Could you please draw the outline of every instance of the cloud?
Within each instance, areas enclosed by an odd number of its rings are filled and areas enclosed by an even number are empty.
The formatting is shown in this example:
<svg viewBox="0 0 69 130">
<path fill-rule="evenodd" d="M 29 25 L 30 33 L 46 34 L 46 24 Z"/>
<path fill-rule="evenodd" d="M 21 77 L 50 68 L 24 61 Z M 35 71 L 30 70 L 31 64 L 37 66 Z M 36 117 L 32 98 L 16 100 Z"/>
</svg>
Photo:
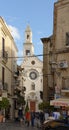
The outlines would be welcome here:
<svg viewBox="0 0 69 130">
<path fill-rule="evenodd" d="M 8 26 L 10 31 L 14 39 L 15 40 L 19 40 L 20 39 L 20 35 L 18 29 L 16 27 L 9 25 Z"/>
</svg>

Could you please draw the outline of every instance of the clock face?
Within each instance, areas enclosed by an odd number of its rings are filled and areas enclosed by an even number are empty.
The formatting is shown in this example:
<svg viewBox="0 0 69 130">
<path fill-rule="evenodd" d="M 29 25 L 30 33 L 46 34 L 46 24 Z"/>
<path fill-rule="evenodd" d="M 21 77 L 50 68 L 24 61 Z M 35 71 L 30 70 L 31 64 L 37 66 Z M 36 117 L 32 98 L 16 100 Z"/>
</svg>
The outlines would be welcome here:
<svg viewBox="0 0 69 130">
<path fill-rule="evenodd" d="M 35 80 L 37 77 L 37 73 L 33 71 L 31 73 L 30 71 L 29 77 L 33 80 Z"/>
</svg>

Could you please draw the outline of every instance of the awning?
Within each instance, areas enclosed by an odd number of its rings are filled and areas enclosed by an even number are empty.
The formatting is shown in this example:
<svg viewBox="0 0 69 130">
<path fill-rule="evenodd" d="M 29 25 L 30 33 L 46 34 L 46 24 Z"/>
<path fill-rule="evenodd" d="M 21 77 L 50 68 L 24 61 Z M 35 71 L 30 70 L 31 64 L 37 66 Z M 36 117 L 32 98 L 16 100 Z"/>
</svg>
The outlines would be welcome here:
<svg viewBox="0 0 69 130">
<path fill-rule="evenodd" d="M 57 98 L 59 99 L 55 99 L 50 101 L 50 105 L 57 106 L 63 106 L 68 107 L 69 105 L 69 99 L 67 98 Z"/>
</svg>

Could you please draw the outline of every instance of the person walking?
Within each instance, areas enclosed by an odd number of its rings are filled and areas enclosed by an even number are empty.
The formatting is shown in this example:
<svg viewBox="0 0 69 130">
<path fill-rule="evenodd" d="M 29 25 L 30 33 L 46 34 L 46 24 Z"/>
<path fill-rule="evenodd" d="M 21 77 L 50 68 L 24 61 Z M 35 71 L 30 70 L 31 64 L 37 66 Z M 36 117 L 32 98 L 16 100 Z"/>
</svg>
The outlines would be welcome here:
<svg viewBox="0 0 69 130">
<path fill-rule="evenodd" d="M 23 114 L 21 106 L 18 111 L 18 115 L 21 126 L 22 125 L 23 119 Z"/>
<path fill-rule="evenodd" d="M 49 114 L 47 110 L 44 112 L 44 115 L 45 121 L 48 120 Z"/>
<path fill-rule="evenodd" d="M 26 122 L 28 127 L 30 124 L 30 113 L 31 112 L 27 111 L 25 116 L 26 118 Z"/>
<path fill-rule="evenodd" d="M 54 118 L 55 119 L 60 119 L 60 115 L 61 116 L 59 111 L 57 110 L 59 109 L 55 109 L 55 110 L 52 115 Z"/>
<path fill-rule="evenodd" d="M 42 127 L 42 125 L 45 119 L 44 116 L 44 112 L 42 110 L 39 115 L 41 127 Z"/>
<path fill-rule="evenodd" d="M 32 110 L 31 115 L 31 126 L 34 127 L 34 124 L 35 114 Z"/>
</svg>

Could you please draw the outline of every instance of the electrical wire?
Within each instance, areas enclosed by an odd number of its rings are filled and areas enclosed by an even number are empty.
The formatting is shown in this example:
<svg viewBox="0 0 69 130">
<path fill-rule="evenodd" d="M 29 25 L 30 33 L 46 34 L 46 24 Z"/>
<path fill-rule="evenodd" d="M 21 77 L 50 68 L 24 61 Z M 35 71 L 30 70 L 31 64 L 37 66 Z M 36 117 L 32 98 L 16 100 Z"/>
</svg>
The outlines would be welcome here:
<svg viewBox="0 0 69 130">
<path fill-rule="evenodd" d="M 29 56 L 25 56 L 13 57 L 7 57 L 10 58 L 21 58 L 32 57 L 37 57 L 46 55 L 50 55 L 48 54 L 38 54 L 40 55 L 35 55 Z"/>
<path fill-rule="evenodd" d="M 47 55 L 57 54 L 68 53 L 69 53 L 69 50 L 64 50 L 62 51 L 58 50 L 57 52 L 49 53 L 51 52 L 44 54 L 33 55 L 29 56 L 31 55 L 24 56 L 12 57 L 8 56 L 9 59 L 14 58 L 18 59 L 22 59 L 28 57 L 28 58 L 33 57 L 38 57 L 42 56 L 43 57 Z M 0 58 L 2 58 L 1 56 Z"/>
</svg>

